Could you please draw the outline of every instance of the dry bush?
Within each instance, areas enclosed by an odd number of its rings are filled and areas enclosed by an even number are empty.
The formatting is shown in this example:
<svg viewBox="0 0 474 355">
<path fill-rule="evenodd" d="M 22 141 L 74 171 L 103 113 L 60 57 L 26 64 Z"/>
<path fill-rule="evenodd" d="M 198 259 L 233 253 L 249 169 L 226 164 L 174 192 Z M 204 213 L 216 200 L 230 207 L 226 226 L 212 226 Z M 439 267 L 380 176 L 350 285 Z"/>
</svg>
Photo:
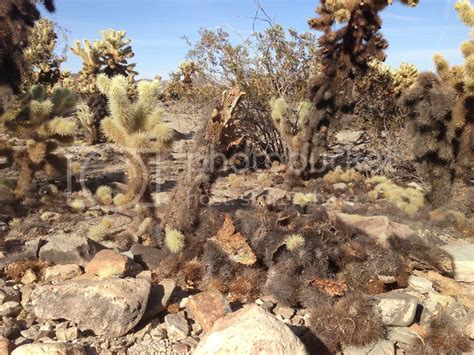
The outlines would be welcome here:
<svg viewBox="0 0 474 355">
<path fill-rule="evenodd" d="M 259 154 L 263 154 L 268 160 L 276 160 L 270 156 L 274 154 L 285 160 L 287 150 L 279 132 L 272 120 L 272 109 L 270 105 L 272 98 L 283 98 L 291 105 L 297 104 L 304 100 L 306 93 L 307 78 L 315 74 L 317 70 L 315 65 L 316 41 L 314 36 L 310 33 L 299 33 L 292 29 L 285 31 L 281 25 L 270 23 L 270 27 L 263 31 L 254 33 L 249 37 L 237 44 L 233 44 L 230 34 L 222 29 L 215 30 L 201 29 L 199 33 L 201 37 L 197 43 L 191 44 L 193 48 L 189 51 L 188 56 L 199 68 L 199 74 L 204 82 L 218 88 L 237 87 L 245 93 L 240 103 L 236 116 L 238 135 L 245 136 L 251 148 Z"/>
</svg>

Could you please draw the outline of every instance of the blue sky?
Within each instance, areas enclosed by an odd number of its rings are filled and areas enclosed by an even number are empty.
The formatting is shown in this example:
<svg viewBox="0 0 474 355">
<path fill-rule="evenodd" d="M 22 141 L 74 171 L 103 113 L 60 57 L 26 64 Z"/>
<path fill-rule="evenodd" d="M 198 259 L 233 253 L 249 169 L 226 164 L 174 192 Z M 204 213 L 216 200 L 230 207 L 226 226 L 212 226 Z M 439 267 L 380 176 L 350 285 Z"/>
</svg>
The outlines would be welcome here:
<svg viewBox="0 0 474 355">
<path fill-rule="evenodd" d="M 193 39 L 197 39 L 197 30 L 202 27 L 211 28 L 223 27 L 229 31 L 239 33 L 244 37 L 252 32 L 252 20 L 248 19 L 255 13 L 255 0 L 56 0 L 58 10 L 51 16 L 61 26 L 70 31 L 69 40 L 70 44 L 76 39 L 87 38 L 91 39 L 100 38 L 99 31 L 106 28 L 123 29 L 127 31 L 136 55 L 134 59 L 141 77 L 151 78 L 158 74 L 166 78 L 168 73 L 175 69 L 186 54 L 188 47 L 181 37 L 186 35 Z M 381 13 L 384 21 L 383 32 L 389 43 L 387 63 L 396 66 L 405 61 L 416 64 L 421 70 L 433 70 L 432 59 L 433 53 L 440 52 L 453 64 L 463 61 L 459 49 L 459 44 L 468 37 L 468 29 L 459 21 L 453 8 L 455 0 L 420 0 L 420 4 L 414 9 L 396 3 Z M 293 27 L 300 31 L 308 30 L 307 21 L 314 13 L 318 0 L 260 0 L 261 4 L 274 20 L 286 27 Z M 69 52 L 66 67 L 74 71 L 79 70 L 81 65 L 79 58 Z"/>
</svg>

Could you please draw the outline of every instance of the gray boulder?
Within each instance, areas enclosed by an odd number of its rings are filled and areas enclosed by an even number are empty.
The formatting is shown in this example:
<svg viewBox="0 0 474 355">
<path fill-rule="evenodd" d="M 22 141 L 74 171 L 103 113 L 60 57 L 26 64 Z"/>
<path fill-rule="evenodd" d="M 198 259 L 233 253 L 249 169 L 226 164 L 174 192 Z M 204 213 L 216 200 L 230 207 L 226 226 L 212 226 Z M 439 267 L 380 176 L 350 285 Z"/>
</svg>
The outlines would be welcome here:
<svg viewBox="0 0 474 355">
<path fill-rule="evenodd" d="M 82 330 L 91 330 L 97 335 L 105 335 L 117 337 L 125 334 L 136 326 L 143 316 L 148 302 L 150 291 L 149 281 L 137 279 L 108 279 L 103 281 L 91 280 L 73 280 L 54 285 L 46 285 L 37 287 L 32 294 L 32 303 L 34 312 L 39 319 L 46 320 L 64 319 L 74 322 Z"/>
</svg>

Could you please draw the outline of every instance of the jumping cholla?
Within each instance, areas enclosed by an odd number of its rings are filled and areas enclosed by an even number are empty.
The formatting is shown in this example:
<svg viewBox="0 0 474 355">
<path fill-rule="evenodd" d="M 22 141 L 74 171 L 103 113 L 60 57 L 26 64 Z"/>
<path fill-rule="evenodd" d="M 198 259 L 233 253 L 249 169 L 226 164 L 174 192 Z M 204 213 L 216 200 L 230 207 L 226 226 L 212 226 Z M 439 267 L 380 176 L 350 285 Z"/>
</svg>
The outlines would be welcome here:
<svg viewBox="0 0 474 355">
<path fill-rule="evenodd" d="M 128 86 L 129 94 L 135 95 L 134 89 L 134 77 L 138 74 L 134 69 L 137 64 L 129 64 L 128 61 L 135 56 L 130 45 L 131 40 L 126 37 L 126 32 L 109 29 L 101 31 L 102 39 L 91 42 L 85 38 L 82 45 L 80 41 L 76 41 L 71 51 L 82 59 L 83 66 L 79 74 L 77 89 L 81 94 L 86 95 L 87 103 L 93 115 L 93 119 L 90 126 L 86 127 L 88 134 L 89 142 L 92 144 L 98 143 L 101 139 L 99 130 L 101 120 L 108 115 L 107 104 L 107 100 L 104 95 L 99 92 L 96 85 L 96 79 L 98 75 L 103 73 L 110 77 L 117 75 L 122 75 L 128 78 Z"/>
<path fill-rule="evenodd" d="M 48 177 L 66 173 L 66 159 L 56 151 L 59 145 L 72 142 L 75 133 L 77 128 L 74 122 L 66 118 L 73 110 L 78 100 L 77 96 L 69 89 L 55 88 L 49 98 L 45 86 L 37 85 L 30 90 L 28 101 L 19 110 L 9 112 L 1 117 L 5 122 L 6 128 L 19 138 L 27 140 L 26 147 L 15 152 L 14 161 L 20 172 L 15 192 L 18 198 L 24 198 L 30 189 L 35 174 L 42 170 Z"/>
<path fill-rule="evenodd" d="M 138 73 L 134 71 L 136 64 L 128 64 L 128 60 L 135 56 L 130 45 L 131 40 L 126 38 L 126 32 L 109 29 L 100 32 L 102 36 L 102 40 L 95 40 L 91 42 L 87 39 L 83 39 L 83 47 L 80 41 L 76 41 L 71 49 L 71 51 L 82 59 L 83 63 L 83 67 L 79 74 L 78 82 L 79 92 L 86 94 L 91 94 L 97 91 L 96 83 L 95 82 L 97 75 L 104 73 L 110 76 L 117 75 L 121 75 L 134 77 Z"/>
<path fill-rule="evenodd" d="M 52 87 L 62 78 L 60 68 L 61 64 L 65 61 L 66 57 L 56 55 L 55 51 L 57 43 L 57 36 L 54 28 L 54 24 L 50 19 L 43 18 L 36 22 L 29 38 L 29 44 L 24 52 L 25 58 L 29 67 L 29 72 L 24 82 L 24 87 L 30 87 L 34 84 L 43 84 Z"/>
<path fill-rule="evenodd" d="M 461 210 L 474 210 L 474 204 L 469 192 L 469 185 L 474 169 L 474 132 L 473 128 L 474 106 L 474 32 L 474 8 L 469 0 L 461 0 L 454 4 L 460 18 L 467 26 L 471 28 L 470 39 L 462 44 L 461 48 L 464 58 L 464 64 L 451 67 L 444 57 L 439 54 L 435 55 L 434 60 L 438 76 L 431 73 L 425 73 L 421 75 L 417 83 L 407 94 L 402 97 L 402 104 L 407 110 L 412 121 L 416 138 L 415 153 L 420 174 L 425 177 L 431 184 L 431 200 L 437 206 L 450 202 Z"/>
<path fill-rule="evenodd" d="M 133 102 L 129 97 L 127 91 L 127 79 L 122 74 L 109 79 L 106 74 L 100 74 L 97 79 L 97 86 L 100 92 L 107 96 L 110 115 L 102 120 L 101 127 L 108 140 L 124 148 L 128 159 L 128 166 L 127 177 L 128 187 L 124 201 L 129 202 L 138 196 L 147 182 L 147 173 L 144 169 L 151 153 L 164 151 L 170 148 L 173 138 L 173 131 L 161 121 L 163 110 L 158 103 L 160 80 L 148 81 L 142 81 L 137 84 L 137 99 Z M 149 194 L 142 194 L 140 198 L 145 199 L 150 198 Z"/>
</svg>

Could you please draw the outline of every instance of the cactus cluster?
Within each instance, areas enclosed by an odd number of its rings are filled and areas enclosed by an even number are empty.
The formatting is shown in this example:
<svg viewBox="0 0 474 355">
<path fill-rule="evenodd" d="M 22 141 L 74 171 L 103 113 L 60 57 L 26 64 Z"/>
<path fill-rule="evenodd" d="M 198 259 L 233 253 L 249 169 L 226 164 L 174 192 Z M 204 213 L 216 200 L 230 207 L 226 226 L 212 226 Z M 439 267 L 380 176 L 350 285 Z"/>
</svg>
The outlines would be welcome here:
<svg viewBox="0 0 474 355">
<path fill-rule="evenodd" d="M 29 38 L 29 44 L 24 53 L 29 69 L 28 74 L 23 83 L 25 87 L 30 87 L 35 84 L 43 84 L 51 87 L 58 83 L 62 77 L 60 67 L 66 58 L 63 56 L 58 56 L 55 52 L 57 41 L 57 35 L 54 28 L 54 24 L 50 19 L 43 18 L 35 23 Z"/>
<path fill-rule="evenodd" d="M 102 39 L 91 41 L 84 39 L 82 45 L 80 41 L 76 41 L 71 49 L 74 54 L 79 56 L 83 62 L 83 66 L 79 74 L 77 86 L 79 92 L 87 97 L 87 104 L 90 108 L 93 115 L 93 119 L 87 128 L 90 143 L 94 144 L 100 141 L 100 134 L 99 130 L 101 120 L 108 114 L 106 97 L 98 91 L 96 83 L 97 76 L 100 74 L 105 74 L 109 77 L 116 75 L 121 75 L 128 78 L 128 82 L 129 94 L 134 94 L 134 78 L 137 73 L 134 69 L 137 64 L 129 64 L 128 60 L 134 57 L 134 53 L 130 45 L 131 40 L 126 37 L 126 32 L 109 29 L 101 31 Z"/>
<path fill-rule="evenodd" d="M 76 41 L 71 49 L 73 53 L 81 58 L 83 62 L 83 67 L 79 73 L 78 84 L 79 91 L 84 94 L 92 94 L 97 92 L 96 83 L 96 76 L 104 72 L 107 76 L 122 75 L 128 77 L 133 77 L 138 74 L 134 70 L 135 64 L 129 64 L 128 61 L 135 55 L 130 45 L 131 40 L 126 38 L 126 32 L 109 29 L 101 31 L 102 40 L 95 40 L 91 42 L 87 39 L 83 39 L 83 45 L 80 41 Z"/>
<path fill-rule="evenodd" d="M 126 77 L 119 75 L 110 78 L 105 74 L 100 74 L 97 78 L 97 86 L 100 92 L 107 96 L 110 115 L 102 120 L 101 127 L 107 139 L 123 148 L 128 159 L 128 168 L 127 175 L 128 187 L 125 195 L 121 200 L 123 205 L 124 201 L 130 202 L 138 196 L 142 202 L 150 202 L 151 195 L 141 188 L 147 189 L 147 173 L 144 169 L 151 153 L 162 152 L 169 148 L 173 140 L 173 132 L 166 124 L 161 121 L 163 110 L 158 102 L 160 84 L 159 80 L 139 82 L 137 86 L 137 97 L 134 102 L 129 98 L 127 90 L 128 81 Z"/>
<path fill-rule="evenodd" d="M 434 60 L 438 75 L 431 73 L 425 73 L 421 74 L 415 86 L 402 97 L 402 105 L 408 112 L 415 135 L 414 153 L 419 172 L 431 185 L 430 199 L 436 207 L 450 202 L 465 210 L 474 210 L 474 204 L 469 195 L 469 190 L 474 171 L 474 69 L 474 31 L 471 29 L 470 40 L 461 44 L 461 49 L 464 56 L 464 64 L 451 67 L 441 54 L 435 55 Z M 456 3 L 455 7 L 461 19 L 468 26 L 472 28 L 474 24 L 474 8 L 469 0 L 461 0 Z"/>
<path fill-rule="evenodd" d="M 49 98 L 45 86 L 37 85 L 32 87 L 25 102 L 21 104 L 19 110 L 6 112 L 2 117 L 6 126 L 16 137 L 27 140 L 26 147 L 15 151 L 14 158 L 15 164 L 19 169 L 19 176 L 15 193 L 20 198 L 25 197 L 29 190 L 36 172 L 43 171 L 48 177 L 66 173 L 66 159 L 56 151 L 59 145 L 71 142 L 76 130 L 76 123 L 66 118 L 73 110 L 79 98 L 70 89 L 55 88 Z"/>
<path fill-rule="evenodd" d="M 192 61 L 184 61 L 178 66 L 178 71 L 171 73 L 171 79 L 168 83 L 163 93 L 164 98 L 167 100 L 173 100 L 181 98 L 185 95 L 190 94 L 193 87 L 193 78 L 198 70 L 198 66 L 196 62 Z"/>
<path fill-rule="evenodd" d="M 376 79 L 383 77 L 387 77 L 390 82 L 390 86 L 389 88 L 392 94 L 398 97 L 405 91 L 411 87 L 415 85 L 420 73 L 418 69 L 415 65 L 408 63 L 401 63 L 399 67 L 395 69 L 388 65 L 380 61 L 376 60 L 372 60 L 369 64 L 370 68 L 376 73 Z M 387 92 L 384 93 L 387 95 Z"/>
<path fill-rule="evenodd" d="M 27 67 L 23 52 L 28 44 L 28 38 L 31 28 L 40 17 L 40 13 L 34 4 L 29 0 L 4 0 L 0 2 L 0 90 L 1 94 L 0 99 L 0 113 L 6 112 L 6 104 L 5 100 L 9 95 L 11 90 L 16 93 L 20 91 L 22 83 Z M 54 0 L 41 1 L 48 11 L 54 11 Z"/>
</svg>

